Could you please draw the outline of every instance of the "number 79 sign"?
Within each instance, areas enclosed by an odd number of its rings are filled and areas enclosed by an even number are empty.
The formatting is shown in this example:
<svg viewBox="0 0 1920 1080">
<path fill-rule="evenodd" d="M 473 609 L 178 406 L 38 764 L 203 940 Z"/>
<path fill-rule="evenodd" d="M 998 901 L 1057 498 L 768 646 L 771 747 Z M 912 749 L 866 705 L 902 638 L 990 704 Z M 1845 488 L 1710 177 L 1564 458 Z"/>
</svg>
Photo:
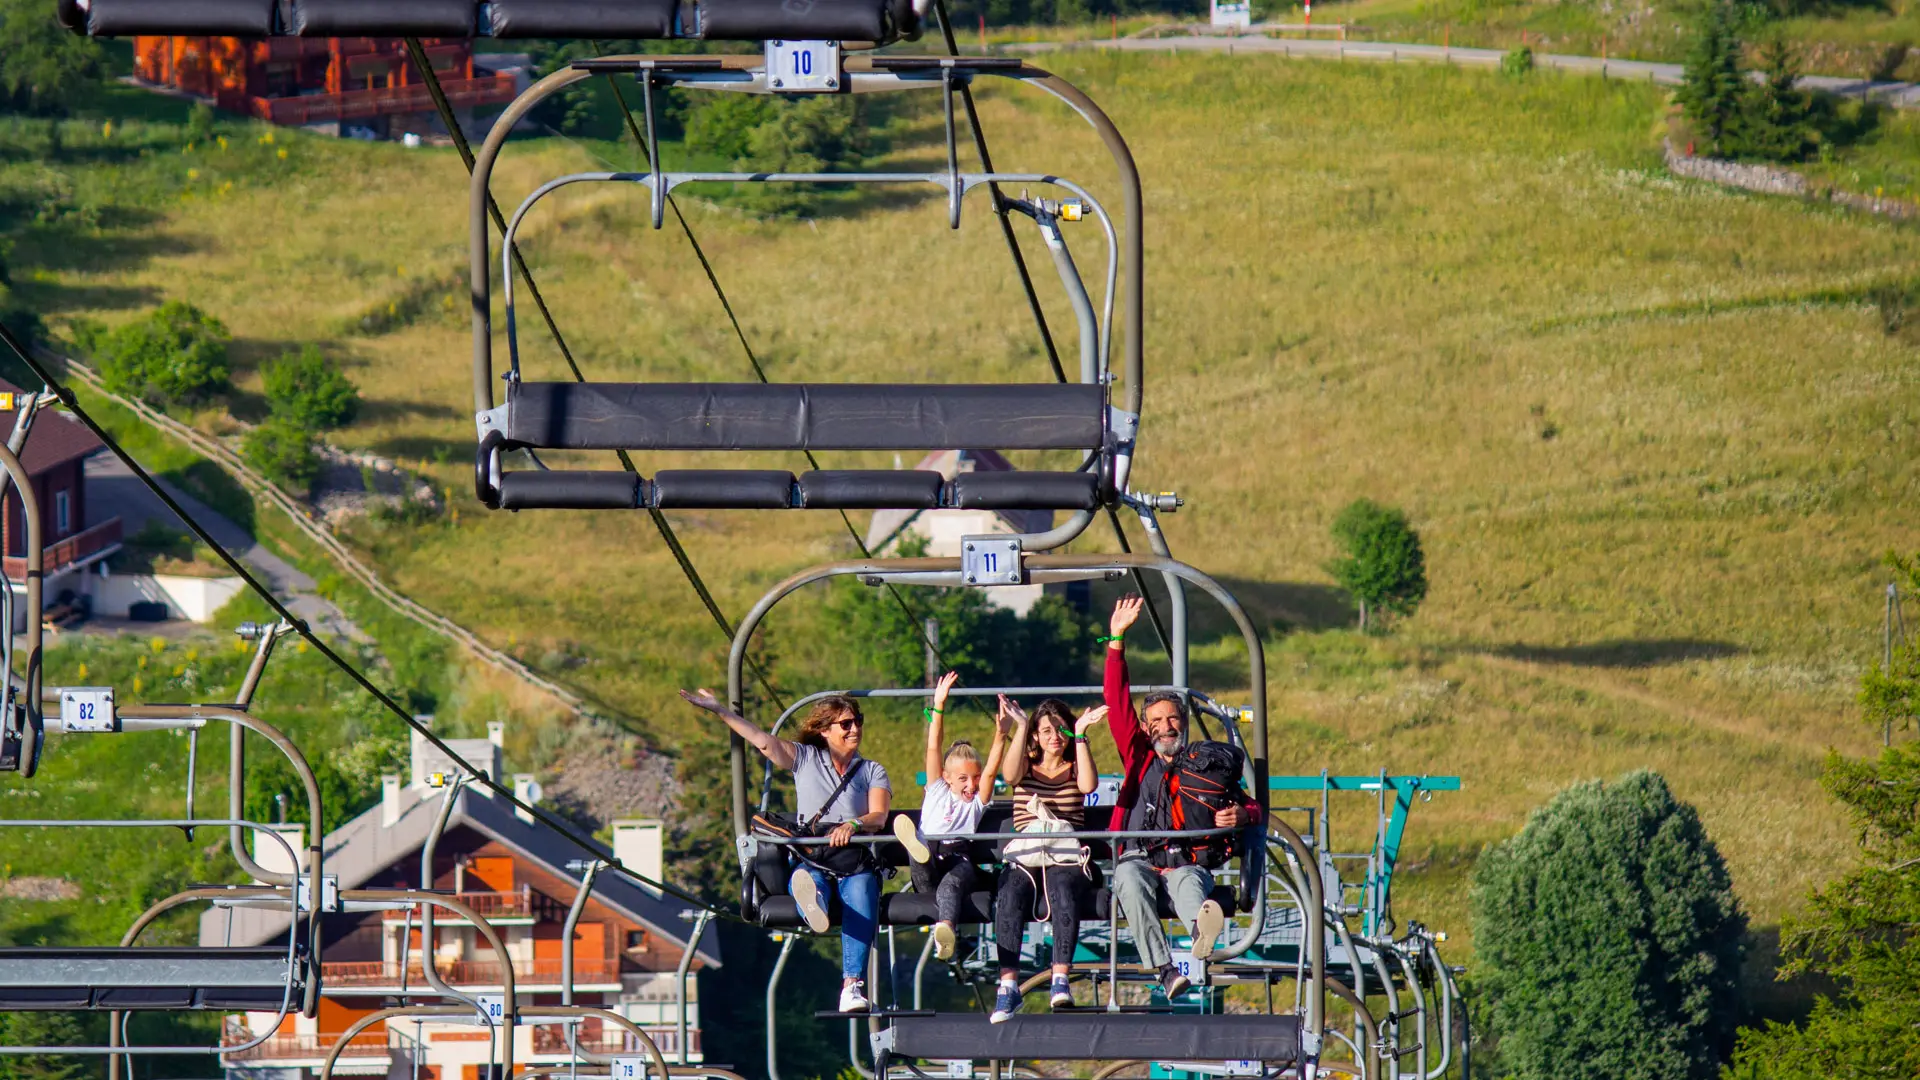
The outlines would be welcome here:
<svg viewBox="0 0 1920 1080">
<path fill-rule="evenodd" d="M 769 88 L 777 92 L 829 92 L 839 89 L 841 78 L 840 47 L 838 41 L 800 40 L 767 40 L 765 48 L 765 70 Z"/>
</svg>

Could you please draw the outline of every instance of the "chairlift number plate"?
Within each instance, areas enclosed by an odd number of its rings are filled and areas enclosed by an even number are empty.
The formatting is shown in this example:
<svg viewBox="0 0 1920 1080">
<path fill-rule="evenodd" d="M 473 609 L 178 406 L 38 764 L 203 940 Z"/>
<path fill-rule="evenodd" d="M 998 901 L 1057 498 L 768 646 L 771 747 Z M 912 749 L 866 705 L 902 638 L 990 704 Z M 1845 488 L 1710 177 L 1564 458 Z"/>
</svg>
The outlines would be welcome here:
<svg viewBox="0 0 1920 1080">
<path fill-rule="evenodd" d="M 1264 1063 L 1260 1061 L 1248 1060 L 1233 1060 L 1224 1063 L 1223 1076 L 1247 1076 L 1258 1077 L 1264 1075 Z"/>
<path fill-rule="evenodd" d="M 614 1058 L 609 1070 L 609 1080 L 646 1080 L 648 1071 L 646 1058 L 635 1056 L 619 1056 Z"/>
<path fill-rule="evenodd" d="M 104 733 L 116 731 L 113 687 L 73 687 L 61 689 L 61 716 L 64 729 L 69 732 L 84 732 Z"/>
<path fill-rule="evenodd" d="M 1192 986 L 1198 987 L 1207 985 L 1207 965 L 1196 960 L 1191 952 L 1174 950 L 1171 954 L 1171 965 L 1188 979 Z"/>
<path fill-rule="evenodd" d="M 806 40 L 767 40 L 765 47 L 765 69 L 769 88 L 778 93 L 813 93 L 838 91 L 842 81 L 840 43 L 836 41 Z"/>
<path fill-rule="evenodd" d="M 951 1060 L 946 1063 L 946 1076 L 955 1080 L 971 1080 L 974 1074 L 974 1064 L 972 1060 Z"/>
<path fill-rule="evenodd" d="M 501 994 L 478 994 L 473 996 L 480 1009 L 483 1018 L 488 1027 L 504 1024 L 506 1016 L 505 997 Z"/>
</svg>

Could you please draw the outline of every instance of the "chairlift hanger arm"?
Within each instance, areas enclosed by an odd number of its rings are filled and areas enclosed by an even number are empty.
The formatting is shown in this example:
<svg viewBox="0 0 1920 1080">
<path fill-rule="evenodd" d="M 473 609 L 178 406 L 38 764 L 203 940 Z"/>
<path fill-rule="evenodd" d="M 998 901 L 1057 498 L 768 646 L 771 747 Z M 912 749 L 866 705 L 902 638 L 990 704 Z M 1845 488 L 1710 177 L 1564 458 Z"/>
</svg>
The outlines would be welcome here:
<svg viewBox="0 0 1920 1080">
<path fill-rule="evenodd" d="M 1127 282 L 1125 305 L 1124 411 L 1136 415 L 1140 412 L 1143 346 L 1141 187 L 1130 149 L 1105 113 L 1080 90 L 1059 77 L 1021 61 L 1004 60 L 993 64 L 975 64 L 978 72 L 1030 83 L 1061 99 L 1083 117 L 1102 138 L 1115 162 L 1123 190 L 1124 237 L 1121 246 L 1121 261 Z M 476 156 L 470 188 L 470 281 L 473 327 L 473 389 L 475 414 L 487 413 L 494 405 L 492 363 L 489 195 L 492 169 L 514 125 L 543 100 L 573 84 L 593 76 L 599 68 L 570 67 L 554 72 L 533 85 L 502 113 Z M 928 85 L 937 87 L 940 72 L 954 70 L 951 58 L 884 58 L 883 69 L 896 79 L 901 72 L 929 73 Z M 731 78 L 750 71 L 756 58 L 697 58 Z M 624 60 L 660 71 L 662 62 L 687 59 L 668 57 L 623 57 L 590 62 L 599 65 Z M 859 57 L 847 60 L 849 73 L 859 72 Z M 710 65 L 715 59 L 741 67 Z"/>
</svg>

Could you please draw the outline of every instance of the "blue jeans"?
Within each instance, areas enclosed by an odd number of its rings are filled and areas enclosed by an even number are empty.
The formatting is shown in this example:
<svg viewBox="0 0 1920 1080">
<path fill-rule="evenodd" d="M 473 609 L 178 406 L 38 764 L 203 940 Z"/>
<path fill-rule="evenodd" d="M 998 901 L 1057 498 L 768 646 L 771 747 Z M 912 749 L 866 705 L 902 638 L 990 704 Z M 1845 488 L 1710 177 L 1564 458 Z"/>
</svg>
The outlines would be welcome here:
<svg viewBox="0 0 1920 1080">
<path fill-rule="evenodd" d="M 866 979 L 869 950 L 876 935 L 881 884 L 878 874 L 871 871 L 840 878 L 837 882 L 818 868 L 807 867 L 822 897 L 837 894 L 841 902 L 842 978 Z"/>
</svg>

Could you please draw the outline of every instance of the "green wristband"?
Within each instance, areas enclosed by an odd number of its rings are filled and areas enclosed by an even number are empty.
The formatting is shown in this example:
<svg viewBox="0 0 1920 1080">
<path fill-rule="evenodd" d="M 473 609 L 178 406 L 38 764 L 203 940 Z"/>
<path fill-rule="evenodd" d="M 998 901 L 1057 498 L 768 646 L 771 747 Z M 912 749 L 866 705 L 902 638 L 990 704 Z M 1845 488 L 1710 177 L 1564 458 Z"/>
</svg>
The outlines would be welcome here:
<svg viewBox="0 0 1920 1080">
<path fill-rule="evenodd" d="M 1096 644 L 1102 644 L 1119 641 L 1123 640 L 1124 635 L 1114 635 L 1107 635 L 1096 637 Z"/>
<path fill-rule="evenodd" d="M 945 709 L 926 708 L 922 710 L 925 722 L 931 723 L 936 715 L 942 715 Z"/>
</svg>

